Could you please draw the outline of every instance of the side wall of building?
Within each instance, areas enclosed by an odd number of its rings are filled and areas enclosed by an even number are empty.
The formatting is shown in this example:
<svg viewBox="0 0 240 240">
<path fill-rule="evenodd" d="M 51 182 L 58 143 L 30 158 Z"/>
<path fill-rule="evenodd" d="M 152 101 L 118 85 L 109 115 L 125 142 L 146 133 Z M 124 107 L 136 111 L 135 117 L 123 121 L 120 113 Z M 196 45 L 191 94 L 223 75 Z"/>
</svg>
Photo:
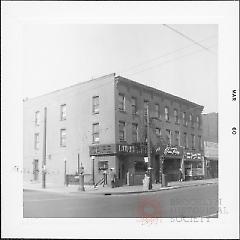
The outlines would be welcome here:
<svg viewBox="0 0 240 240">
<path fill-rule="evenodd" d="M 72 174 L 76 173 L 78 165 L 78 154 L 86 175 L 86 182 L 92 178 L 92 162 L 89 153 L 89 146 L 93 144 L 93 123 L 99 123 L 99 144 L 107 144 L 112 143 L 115 138 L 114 115 L 114 75 L 112 74 L 107 76 L 80 84 L 39 97 L 25 101 L 23 108 L 24 115 L 23 128 L 23 136 L 24 181 L 32 181 L 34 178 L 33 170 L 34 160 L 38 160 L 38 166 L 39 172 L 38 181 L 41 181 L 41 176 L 43 152 L 44 107 L 47 107 L 47 142 L 46 140 L 47 150 L 46 168 L 47 170 L 47 184 L 55 184 L 64 185 L 65 160 L 66 162 L 66 174 Z M 99 96 L 99 114 L 93 114 L 92 109 L 92 100 L 93 96 Z M 60 147 L 60 133 L 61 129 L 66 129 L 66 147 Z M 66 103 L 66 120 L 61 121 L 60 116 L 60 106 Z M 39 150 L 34 149 L 34 134 L 39 132 Z M 35 126 L 35 112 L 40 111 L 40 122 L 39 126 Z"/>
</svg>

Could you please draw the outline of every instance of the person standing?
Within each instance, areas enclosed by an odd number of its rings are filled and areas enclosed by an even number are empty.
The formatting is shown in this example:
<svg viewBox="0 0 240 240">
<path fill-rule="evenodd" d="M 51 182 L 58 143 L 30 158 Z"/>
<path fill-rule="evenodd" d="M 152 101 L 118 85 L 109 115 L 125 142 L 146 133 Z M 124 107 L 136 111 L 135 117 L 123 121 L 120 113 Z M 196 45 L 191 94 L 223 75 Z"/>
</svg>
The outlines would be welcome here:
<svg viewBox="0 0 240 240">
<path fill-rule="evenodd" d="M 111 187 L 114 188 L 115 186 L 115 174 L 112 167 L 111 169 L 110 167 L 110 175 Z"/>
<path fill-rule="evenodd" d="M 103 188 L 106 184 L 107 186 L 107 171 L 105 169 L 103 173 L 104 182 L 103 183 Z"/>
<path fill-rule="evenodd" d="M 183 172 L 181 167 L 179 170 L 179 181 L 183 181 Z"/>
</svg>

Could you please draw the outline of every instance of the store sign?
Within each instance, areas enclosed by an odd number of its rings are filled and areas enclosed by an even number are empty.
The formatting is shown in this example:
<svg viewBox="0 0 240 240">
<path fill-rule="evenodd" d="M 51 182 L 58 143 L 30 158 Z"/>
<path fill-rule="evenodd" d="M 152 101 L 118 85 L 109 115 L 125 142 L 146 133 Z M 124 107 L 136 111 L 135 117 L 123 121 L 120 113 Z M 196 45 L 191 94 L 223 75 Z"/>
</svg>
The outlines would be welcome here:
<svg viewBox="0 0 240 240">
<path fill-rule="evenodd" d="M 143 144 L 127 145 L 128 144 L 123 145 L 121 144 L 117 144 L 117 153 L 125 153 L 142 154 L 147 154 L 147 145 Z"/>
<path fill-rule="evenodd" d="M 180 149 L 176 147 L 166 147 L 166 149 L 164 151 L 164 155 L 173 155 L 177 156 L 181 155 Z"/>
<path fill-rule="evenodd" d="M 107 144 L 101 144 L 103 145 L 90 146 L 89 148 L 89 152 L 90 156 L 112 155 L 119 154 L 126 154 L 124 153 L 137 154 L 146 155 L 147 153 L 147 145 L 145 144 L 135 144 L 131 145 L 127 144 L 111 144 L 105 145 Z"/>
<path fill-rule="evenodd" d="M 109 155 L 116 154 L 116 145 L 114 144 L 101 144 L 103 145 L 98 145 L 90 146 L 89 148 L 89 152 L 90 156 L 96 156 L 105 155 Z"/>
<path fill-rule="evenodd" d="M 190 160 L 201 160 L 202 158 L 202 154 L 201 153 L 187 152 L 184 154 L 185 158 L 185 159 Z"/>
</svg>

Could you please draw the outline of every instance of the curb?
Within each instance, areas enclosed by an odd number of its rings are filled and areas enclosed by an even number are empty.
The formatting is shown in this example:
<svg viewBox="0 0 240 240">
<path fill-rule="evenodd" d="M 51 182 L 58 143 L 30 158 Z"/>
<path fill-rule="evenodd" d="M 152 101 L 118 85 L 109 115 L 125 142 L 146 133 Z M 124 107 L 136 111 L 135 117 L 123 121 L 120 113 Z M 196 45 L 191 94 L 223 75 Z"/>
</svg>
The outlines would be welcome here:
<svg viewBox="0 0 240 240">
<path fill-rule="evenodd" d="M 132 192 L 114 192 L 98 193 L 93 193 L 93 194 L 110 195 L 118 195 L 131 194 L 148 193 L 161 191 L 168 190 L 172 190 L 182 188 L 195 186 L 208 185 L 213 184 L 217 184 L 217 182 L 212 182 L 214 183 L 207 183 L 195 184 L 180 186 L 172 186 L 164 188 L 149 190 L 144 190 Z"/>
<path fill-rule="evenodd" d="M 181 188 L 185 188 L 189 187 L 205 185 L 217 184 L 218 182 L 218 181 L 216 182 L 198 183 L 194 184 L 175 186 L 171 186 L 158 189 L 144 190 L 133 191 L 127 192 L 97 192 L 93 191 L 89 192 L 87 191 L 81 192 L 77 191 L 63 192 L 55 191 L 51 191 L 51 189 L 41 189 L 27 188 L 23 188 L 23 192 L 32 191 L 39 191 L 52 193 L 61 194 L 66 194 L 66 195 L 71 194 L 75 194 L 94 195 L 103 195 L 107 196 L 111 195 L 138 194 L 145 193 L 149 193 L 167 190 L 172 190 Z"/>
</svg>

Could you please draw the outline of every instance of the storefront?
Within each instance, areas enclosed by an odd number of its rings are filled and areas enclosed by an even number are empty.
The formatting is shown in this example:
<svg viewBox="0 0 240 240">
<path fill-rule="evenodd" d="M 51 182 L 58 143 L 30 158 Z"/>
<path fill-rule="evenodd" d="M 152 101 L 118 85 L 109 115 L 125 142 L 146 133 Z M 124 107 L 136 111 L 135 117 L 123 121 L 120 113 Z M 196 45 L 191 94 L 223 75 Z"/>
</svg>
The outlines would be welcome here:
<svg viewBox="0 0 240 240">
<path fill-rule="evenodd" d="M 178 181 L 179 179 L 180 167 L 181 169 L 182 165 L 183 152 L 182 148 L 177 146 L 175 147 L 167 146 L 164 151 L 163 154 L 163 174 L 167 174 L 168 181 Z"/>
<path fill-rule="evenodd" d="M 205 141 L 204 144 L 204 155 L 206 166 L 206 172 L 205 174 L 206 178 L 217 178 L 218 176 L 218 144 L 213 142 L 209 142 Z"/>
<path fill-rule="evenodd" d="M 144 142 L 143 144 L 123 144 L 95 145 L 89 147 L 89 153 L 91 157 L 94 157 L 93 172 L 95 183 L 99 182 L 103 176 L 104 171 L 105 172 L 109 173 L 111 167 L 116 174 L 117 182 L 116 180 L 118 186 L 127 185 L 141 185 L 148 166 L 148 163 L 143 160 L 147 155 L 147 146 Z M 153 150 L 151 151 L 153 158 L 154 158 Z"/>
<path fill-rule="evenodd" d="M 183 167 L 184 171 L 183 172 L 185 181 L 186 180 L 203 179 L 205 174 L 204 160 L 204 156 L 200 153 L 192 151 L 185 151 L 183 155 Z"/>
</svg>

